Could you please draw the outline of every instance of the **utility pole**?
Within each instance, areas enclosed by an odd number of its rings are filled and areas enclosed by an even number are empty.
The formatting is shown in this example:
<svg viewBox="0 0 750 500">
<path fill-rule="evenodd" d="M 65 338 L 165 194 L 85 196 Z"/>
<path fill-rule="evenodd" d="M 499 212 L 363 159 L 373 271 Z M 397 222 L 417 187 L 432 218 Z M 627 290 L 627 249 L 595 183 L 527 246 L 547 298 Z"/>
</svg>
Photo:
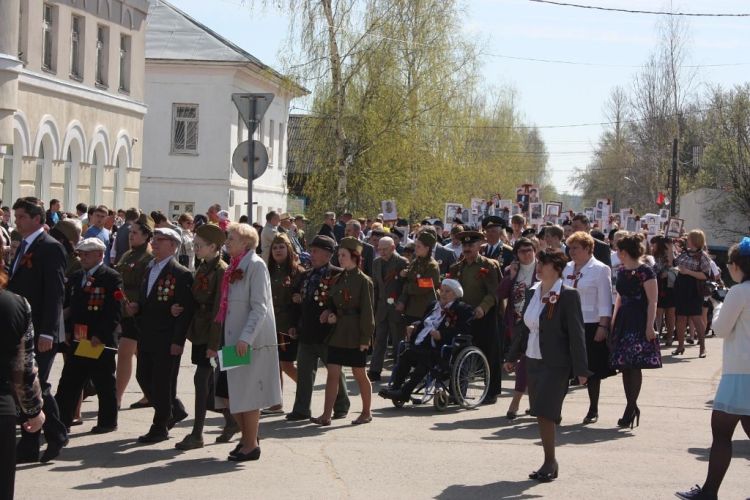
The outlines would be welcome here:
<svg viewBox="0 0 750 500">
<path fill-rule="evenodd" d="M 672 146 L 672 154 L 671 179 L 671 193 L 670 214 L 673 218 L 677 215 L 678 209 L 679 185 L 678 166 L 678 139 L 674 138 Z"/>
</svg>

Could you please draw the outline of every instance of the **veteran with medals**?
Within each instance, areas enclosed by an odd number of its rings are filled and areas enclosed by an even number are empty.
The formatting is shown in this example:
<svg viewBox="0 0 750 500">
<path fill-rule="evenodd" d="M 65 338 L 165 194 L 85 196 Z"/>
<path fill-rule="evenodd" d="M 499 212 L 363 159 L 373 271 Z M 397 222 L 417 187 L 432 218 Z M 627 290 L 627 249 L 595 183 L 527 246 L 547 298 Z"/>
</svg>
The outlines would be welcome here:
<svg viewBox="0 0 750 500">
<path fill-rule="evenodd" d="M 74 273 L 67 282 L 67 300 L 65 311 L 71 329 L 72 353 L 66 357 L 56 396 L 61 420 L 67 427 L 71 425 L 82 390 L 89 379 L 93 382 L 99 401 L 97 424 L 91 432 L 97 435 L 117 430 L 117 407 L 115 384 L 115 331 L 120 319 L 121 310 L 119 302 L 124 299 L 121 276 L 116 271 L 104 265 L 105 244 L 97 238 L 86 238 L 77 245 L 76 250 L 79 256 L 82 269 Z"/>
<path fill-rule="evenodd" d="M 484 239 L 483 234 L 477 231 L 464 231 L 458 235 L 463 247 L 462 259 L 450 267 L 449 278 L 456 279 L 461 285 L 464 292 L 463 301 L 474 308 L 474 318 L 471 332 L 474 345 L 480 348 L 487 358 L 490 368 L 490 378 L 489 389 L 482 404 L 494 404 L 500 391 L 501 373 L 501 353 L 500 338 L 498 332 L 497 304 L 496 293 L 501 275 L 500 269 L 496 260 L 479 255 L 481 243 Z"/>
</svg>

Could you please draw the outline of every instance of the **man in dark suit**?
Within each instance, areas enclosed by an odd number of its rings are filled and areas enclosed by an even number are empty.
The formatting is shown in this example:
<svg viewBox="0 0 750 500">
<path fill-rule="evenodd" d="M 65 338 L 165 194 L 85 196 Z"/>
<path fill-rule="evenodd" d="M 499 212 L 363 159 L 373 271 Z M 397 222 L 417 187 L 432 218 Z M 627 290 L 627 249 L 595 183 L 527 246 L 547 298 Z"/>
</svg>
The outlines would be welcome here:
<svg viewBox="0 0 750 500">
<path fill-rule="evenodd" d="M 594 238 L 594 242 L 595 244 L 593 254 L 596 259 L 610 267 L 611 267 L 611 249 L 608 244 L 601 240 Z M 582 231 L 587 233 L 591 233 L 591 225 L 588 217 L 584 214 L 576 214 L 572 220 L 572 227 L 574 232 Z"/>
<path fill-rule="evenodd" d="M 89 379 L 93 382 L 99 401 L 97 424 L 91 432 L 97 435 L 117 430 L 117 405 L 115 379 L 115 354 L 116 350 L 115 331 L 121 316 L 120 300 L 124 299 L 122 288 L 122 279 L 117 271 L 104 265 L 105 245 L 97 238 L 86 238 L 76 246 L 82 268 L 71 276 L 67 284 L 67 305 L 66 310 L 70 335 L 71 353 L 66 359 L 56 395 L 62 421 L 67 427 L 71 425 L 82 390 Z M 96 360 L 76 354 L 79 342 L 87 339 L 93 347 L 104 345 L 104 350 Z"/>
<path fill-rule="evenodd" d="M 333 228 L 334 235 L 337 242 L 338 242 L 347 235 L 346 232 L 346 227 L 349 222 L 353 220 L 353 215 L 349 212 L 344 212 L 341 216 Z"/>
<path fill-rule="evenodd" d="M 129 239 L 130 226 L 139 219 L 140 213 L 137 208 L 130 208 L 125 213 L 125 223 L 117 229 L 114 245 L 115 251 L 115 256 L 111 263 L 113 267 L 130 248 Z"/>
<path fill-rule="evenodd" d="M 389 339 L 394 349 L 403 338 L 404 330 L 401 315 L 394 307 L 402 291 L 403 285 L 403 280 L 400 276 L 400 272 L 408 267 L 409 261 L 397 254 L 394 240 L 390 237 L 384 235 L 378 242 L 378 249 L 379 257 L 373 261 L 373 275 L 376 331 L 372 357 L 368 374 L 371 381 L 380 381 L 381 373 Z"/>
<path fill-rule="evenodd" d="M 62 218 L 62 216 L 60 212 L 61 208 L 61 202 L 57 199 L 50 200 L 49 208 L 46 212 L 45 219 L 45 224 L 50 228 L 54 227 Z"/>
<path fill-rule="evenodd" d="M 391 379 L 391 388 L 380 391 L 379 396 L 398 401 L 408 401 L 413 391 L 436 363 L 440 361 L 441 350 L 442 346 L 451 344 L 456 335 L 470 333 L 470 323 L 473 317 L 473 308 L 460 301 L 464 292 L 459 282 L 453 279 L 444 279 L 441 285 L 439 300 L 430 305 L 421 321 L 415 323 L 407 328 L 407 339 L 413 339 L 411 345 L 400 355 Z"/>
<path fill-rule="evenodd" d="M 324 221 L 319 231 L 318 230 L 318 235 L 326 236 L 331 238 L 335 241 L 337 241 L 334 232 L 334 226 L 336 223 L 336 216 L 334 212 L 326 212 L 324 215 Z"/>
<path fill-rule="evenodd" d="M 16 228 L 23 239 L 10 266 L 11 276 L 8 286 L 9 290 L 26 298 L 32 307 L 32 321 L 35 331 L 36 359 L 39 370 L 39 377 L 42 387 L 46 420 L 43 427 L 47 448 L 41 458 L 42 463 L 55 459 L 68 440 L 65 425 L 60 421 L 58 407 L 50 392 L 49 376 L 59 342 L 64 338 L 62 311 L 64 296 L 64 273 L 66 265 L 66 256 L 62 245 L 43 231 L 45 212 L 41 201 L 35 197 L 18 198 L 13 206 Z M 22 429 L 22 436 L 17 448 L 17 463 L 30 463 L 39 461 L 40 432 L 28 433 Z"/>
<path fill-rule="evenodd" d="M 319 322 L 322 312 L 327 308 L 328 292 L 333 279 L 343 270 L 329 263 L 336 248 L 336 242 L 332 237 L 317 235 L 308 246 L 311 260 L 312 268 L 302 273 L 298 287 L 291 300 L 300 305 L 301 312 L 298 326 L 297 377 L 297 384 L 293 411 L 285 416 L 288 421 L 308 420 L 311 415 L 310 405 L 315 378 L 319 361 L 327 362 L 327 346 L 325 342 L 331 330 L 331 325 Z M 343 371 L 339 380 L 339 388 L 334 407 L 333 419 L 343 418 L 347 415 L 350 405 Z"/>
<path fill-rule="evenodd" d="M 130 315 L 135 316 L 140 332 L 138 343 L 138 359 L 136 377 L 148 400 L 153 404 L 155 411 L 152 425 L 148 433 L 138 438 L 140 443 L 155 443 L 168 439 L 168 431 L 178 422 L 186 418 L 187 414 L 182 403 L 175 395 L 180 361 L 189 325 L 192 318 L 192 275 L 189 270 L 178 263 L 175 255 L 181 243 L 181 236 L 171 228 L 156 228 L 151 244 L 154 257 L 144 278 L 141 297 L 138 303 L 128 303 L 127 308 Z M 171 306 L 177 303 L 185 310 L 175 318 L 171 312 Z"/>
<path fill-rule="evenodd" d="M 487 216 L 482 221 L 482 226 L 485 232 L 486 242 L 482 247 L 479 254 L 497 261 L 501 270 L 509 265 L 514 258 L 513 253 L 513 248 L 502 241 L 501 238 L 506 229 L 506 223 L 500 216 Z"/>
</svg>

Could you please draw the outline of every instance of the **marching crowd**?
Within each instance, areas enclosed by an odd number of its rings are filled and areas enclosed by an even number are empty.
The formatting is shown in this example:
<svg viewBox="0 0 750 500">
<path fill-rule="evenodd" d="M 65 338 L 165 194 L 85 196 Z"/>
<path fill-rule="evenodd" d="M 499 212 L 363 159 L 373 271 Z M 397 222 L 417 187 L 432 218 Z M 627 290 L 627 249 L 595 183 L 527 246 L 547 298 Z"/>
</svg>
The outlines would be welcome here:
<svg viewBox="0 0 750 500">
<path fill-rule="evenodd" d="M 709 331 L 724 339 L 723 371 L 712 414 L 713 441 L 706 483 L 677 495 L 689 499 L 715 499 L 731 458 L 731 437 L 738 423 L 750 434 L 750 237 L 730 249 L 724 277 L 737 284 L 727 291 L 701 230 L 695 229 L 677 239 L 616 230 L 604 234 L 581 213 L 560 224 L 529 227 L 523 215 L 485 217 L 475 229 L 457 220 L 387 221 L 326 213 L 321 228 L 309 228 L 305 216 L 268 212 L 264 225 L 235 222 L 216 204 L 203 215 L 182 214 L 174 223 L 161 213 L 77 205 L 75 213 L 64 213 L 59 201 L 25 197 L 0 210 L 0 484 L 8 484 L 2 498 L 12 498 L 16 463 L 49 462 L 68 444 L 69 429 L 81 423 L 81 400 L 96 394 L 100 407 L 92 433 L 116 432 L 123 395 L 134 371 L 142 395 L 130 408 L 154 408 L 152 426 L 137 440 L 145 444 L 165 441 L 173 427 L 189 415 L 176 390 L 181 357 L 188 339 L 196 392 L 193 428 L 175 446 L 182 451 L 203 447 L 203 426 L 208 410 L 224 414 L 224 427 L 216 441 L 228 443 L 241 434 L 227 459 L 240 462 L 260 459 L 259 419 L 262 414 L 286 414 L 285 419 L 328 426 L 350 413 L 343 367 L 349 367 L 359 388 L 362 409 L 351 425 L 372 423 L 372 385 L 380 381 L 389 351 L 405 340 L 407 348 L 397 356 L 389 384 L 383 383 L 377 394 L 398 403 L 405 402 L 456 335 L 468 335 L 490 364 L 483 405 L 497 404 L 503 371 L 516 374 L 506 419 L 516 419 L 523 396 L 528 393 L 530 414 L 537 418 L 544 451 L 544 464 L 529 477 L 544 482 L 558 478 L 554 436 L 570 385 L 585 385 L 590 403 L 583 424 L 598 422 L 601 380 L 618 374 L 622 378 L 625 405 L 617 426 L 632 429 L 639 424 L 642 370 L 662 367 L 661 346 L 677 344 L 672 356 L 685 356 L 685 345 L 698 343 L 698 359 L 708 356 L 705 339 Z M 327 368 L 323 413 L 313 417 L 310 399 L 319 362 Z M 284 377 L 297 384 L 293 407 L 288 412 L 281 406 Z M 65 363 L 54 392 L 49 372 L 58 352 Z M 40 455 L 41 433 L 47 445 Z"/>
</svg>

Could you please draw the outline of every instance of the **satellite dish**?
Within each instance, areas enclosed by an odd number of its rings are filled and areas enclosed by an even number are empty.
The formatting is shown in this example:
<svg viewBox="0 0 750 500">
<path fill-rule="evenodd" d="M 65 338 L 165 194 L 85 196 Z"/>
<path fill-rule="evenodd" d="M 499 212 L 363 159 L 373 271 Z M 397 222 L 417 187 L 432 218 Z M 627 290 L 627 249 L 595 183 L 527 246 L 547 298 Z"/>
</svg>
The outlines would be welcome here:
<svg viewBox="0 0 750 500">
<path fill-rule="evenodd" d="M 242 141 L 236 148 L 233 153 L 232 160 L 232 165 L 235 171 L 244 179 L 248 179 L 249 170 L 248 165 L 249 141 Z M 254 151 L 255 155 L 253 167 L 253 181 L 264 174 L 268 166 L 269 159 L 266 147 L 260 141 L 253 141 L 254 145 Z"/>
</svg>

